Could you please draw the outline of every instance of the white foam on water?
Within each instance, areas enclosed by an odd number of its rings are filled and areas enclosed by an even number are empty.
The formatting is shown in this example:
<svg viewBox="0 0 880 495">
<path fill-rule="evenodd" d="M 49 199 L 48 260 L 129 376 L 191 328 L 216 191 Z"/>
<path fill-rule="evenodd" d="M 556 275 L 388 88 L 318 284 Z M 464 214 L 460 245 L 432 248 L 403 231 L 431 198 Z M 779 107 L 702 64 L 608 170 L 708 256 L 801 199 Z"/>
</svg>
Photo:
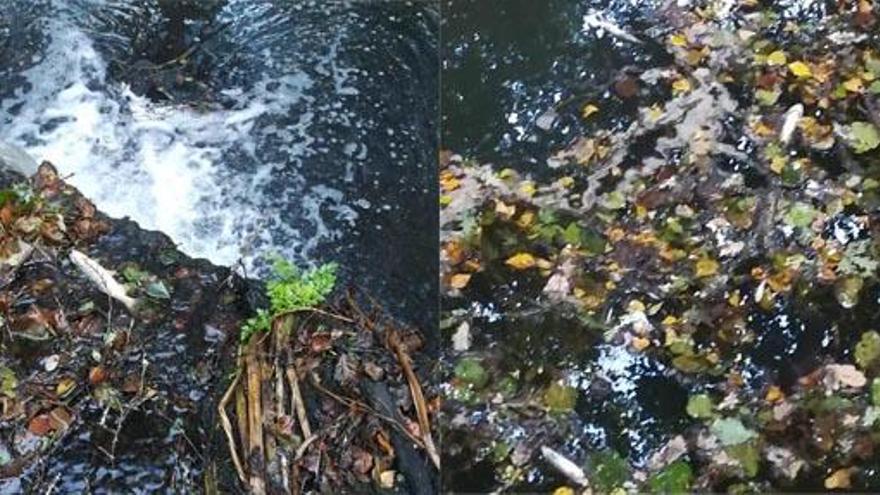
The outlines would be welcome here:
<svg viewBox="0 0 880 495">
<path fill-rule="evenodd" d="M 250 266 L 255 254 L 248 245 L 256 240 L 269 245 L 262 249 L 303 256 L 323 242 L 341 236 L 323 220 L 328 214 L 351 225 L 357 218 L 357 212 L 347 205 L 341 192 L 330 187 L 309 185 L 295 173 L 315 139 L 308 133 L 314 114 L 303 110 L 291 125 L 256 127 L 257 120 L 268 115 L 290 115 L 295 105 L 309 108 L 311 79 L 301 72 L 263 79 L 248 90 L 233 88 L 223 92 L 237 101 L 233 109 L 199 110 L 180 105 L 157 103 L 137 95 L 124 85 L 108 80 L 107 65 L 87 34 L 68 25 L 53 26 L 53 39 L 41 61 L 23 73 L 31 86 L 0 105 L 0 139 L 22 146 L 38 160 L 49 160 L 103 211 L 114 217 L 130 217 L 143 227 L 167 233 L 189 255 L 207 258 L 216 263 L 231 265 L 241 258 Z M 257 155 L 256 141 L 275 136 L 283 141 L 281 160 L 264 164 Z M 287 224 L 277 209 L 292 205 L 301 206 L 300 220 L 310 227 L 307 233 Z M 263 188 L 284 173 L 284 198 L 268 197 Z M 226 159 L 233 153 L 254 165 L 254 170 L 231 171 Z M 337 87 L 348 93 L 347 72 L 331 65 L 341 78 Z M 274 246 L 281 237 L 284 246 Z"/>
</svg>

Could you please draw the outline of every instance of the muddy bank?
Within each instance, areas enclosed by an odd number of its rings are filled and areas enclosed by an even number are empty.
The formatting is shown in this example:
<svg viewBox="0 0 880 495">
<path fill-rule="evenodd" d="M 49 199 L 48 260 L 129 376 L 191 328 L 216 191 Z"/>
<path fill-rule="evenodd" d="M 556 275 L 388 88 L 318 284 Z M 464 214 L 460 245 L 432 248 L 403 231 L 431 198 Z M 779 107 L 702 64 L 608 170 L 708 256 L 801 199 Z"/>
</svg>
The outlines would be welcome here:
<svg viewBox="0 0 880 495">
<path fill-rule="evenodd" d="M 59 177 L 54 167 L 45 161 L 31 178 L 6 168 L 0 174 L 0 322 L 0 493 L 80 492 L 290 493 L 345 490 L 384 493 L 428 493 L 437 488 L 436 451 L 431 438 L 431 419 L 439 406 L 423 334 L 392 319 L 364 291 L 338 290 L 321 307 L 283 316 L 277 323 L 286 329 L 252 335 L 245 347 L 242 329 L 258 308 L 268 308 L 266 283 L 242 279 L 228 268 L 184 256 L 165 234 L 141 229 L 135 222 L 110 218 Z M 3 156 L 24 172 L 38 166 L 7 150 Z M 221 409 L 230 430 L 222 429 Z"/>
<path fill-rule="evenodd" d="M 3 272 L 0 293 L 4 329 L 1 337 L 0 372 L 2 376 L 2 421 L 0 425 L 0 492 L 45 492 L 51 487 L 62 492 L 136 492 L 156 490 L 201 491 L 207 468 L 216 468 L 214 413 L 218 387 L 222 387 L 236 348 L 239 324 L 248 310 L 242 282 L 227 269 L 182 255 L 166 235 L 141 229 L 132 221 L 107 218 L 75 190 L 61 181 L 51 166 L 44 164 L 32 181 L 5 169 L 0 176 L 0 188 L 3 192 Z M 117 278 L 130 285 L 139 302 L 134 314 L 105 294 L 68 258 L 75 249 L 118 274 Z"/>
</svg>

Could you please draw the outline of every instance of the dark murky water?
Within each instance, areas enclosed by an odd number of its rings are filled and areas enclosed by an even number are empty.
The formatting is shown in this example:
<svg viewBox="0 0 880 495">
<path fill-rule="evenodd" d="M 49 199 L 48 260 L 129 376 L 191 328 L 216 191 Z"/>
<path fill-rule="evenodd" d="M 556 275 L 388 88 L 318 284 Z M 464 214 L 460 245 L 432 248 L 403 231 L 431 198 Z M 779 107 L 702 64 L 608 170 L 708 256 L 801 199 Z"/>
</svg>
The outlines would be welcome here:
<svg viewBox="0 0 880 495">
<path fill-rule="evenodd" d="M 662 2 L 588 2 L 512 0 L 500 3 L 463 0 L 444 1 L 443 39 L 442 148 L 499 168 L 510 167 L 539 178 L 548 173 L 546 159 L 576 138 L 599 129 L 624 130 L 634 119 L 638 106 L 646 106 L 653 95 L 628 102 L 614 96 L 614 82 L 625 74 L 668 65 L 672 60 L 658 40 L 665 39 L 676 19 Z M 684 412 L 689 394 L 721 388 L 722 379 L 682 380 L 675 371 L 650 354 L 635 353 L 621 345 L 603 343 L 601 326 L 533 308 L 544 282 L 520 274 L 512 281 L 491 273 L 505 271 L 500 265 L 483 267 L 470 281 L 465 297 L 447 297 L 441 303 L 443 310 L 467 312 L 471 328 L 478 329 L 470 351 L 482 357 L 494 380 L 512 376 L 510 401 L 561 377 L 580 392 L 573 419 L 568 418 L 553 432 L 545 435 L 546 424 L 528 419 L 506 421 L 503 407 L 483 407 L 465 398 L 445 443 L 448 451 L 445 480 L 450 491 L 483 492 L 504 486 L 491 454 L 501 444 L 515 445 L 534 437 L 555 438 L 560 449 L 573 459 L 583 459 L 589 452 L 610 448 L 625 456 L 635 467 L 644 467 L 648 457 L 676 433 L 697 423 Z M 809 372 L 825 357 L 844 360 L 857 339 L 850 329 L 877 326 L 876 287 L 869 288 L 854 311 L 842 311 L 830 291 L 815 293 L 807 301 L 779 303 L 769 311 L 754 310 L 746 321 L 759 338 L 740 355 L 728 355 L 725 359 L 745 359 L 746 385 L 757 391 L 771 382 L 791 386 L 797 378 Z M 795 36 L 782 28 L 787 20 L 817 24 L 832 7 L 824 2 L 775 2 L 765 5 L 778 14 L 778 37 Z M 514 488 L 530 491 L 551 490 L 567 482 L 545 464 L 545 470 L 530 465 Z M 584 26 L 584 17 L 596 11 L 645 42 L 639 46 Z M 602 111 L 588 121 L 579 115 L 582 105 L 594 101 Z M 634 143 L 635 151 L 649 151 L 654 142 Z M 816 485 L 816 479 L 802 480 L 803 488 Z M 832 161 L 825 160 L 827 169 L 840 168 Z"/>
</svg>

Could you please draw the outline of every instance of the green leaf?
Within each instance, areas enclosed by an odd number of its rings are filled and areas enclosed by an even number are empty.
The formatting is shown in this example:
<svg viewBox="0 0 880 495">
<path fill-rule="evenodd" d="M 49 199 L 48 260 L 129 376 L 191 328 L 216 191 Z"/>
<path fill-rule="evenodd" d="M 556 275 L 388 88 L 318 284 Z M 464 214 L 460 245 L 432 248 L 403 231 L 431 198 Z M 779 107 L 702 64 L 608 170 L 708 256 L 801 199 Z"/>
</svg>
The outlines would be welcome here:
<svg viewBox="0 0 880 495">
<path fill-rule="evenodd" d="M 759 89 L 755 93 L 755 97 L 762 106 L 773 106 L 777 101 L 782 92 L 778 90 L 774 91 Z"/>
<path fill-rule="evenodd" d="M 683 494 L 689 491 L 693 476 L 692 468 L 687 462 L 680 460 L 671 464 L 659 472 L 652 475 L 648 480 L 648 484 L 651 493 L 676 494 Z"/>
<path fill-rule="evenodd" d="M 626 199 L 624 195 L 619 191 L 615 190 L 610 192 L 606 194 L 603 202 L 603 206 L 608 209 L 612 210 L 623 209 L 626 205 Z"/>
<path fill-rule="evenodd" d="M 330 263 L 302 272 L 294 265 L 288 261 L 277 257 L 273 264 L 273 277 L 267 284 L 267 294 L 270 300 L 270 306 L 273 314 L 312 308 L 322 303 L 332 291 L 336 282 L 336 272 L 338 266 L 334 263 Z"/>
<path fill-rule="evenodd" d="M 146 294 L 150 297 L 157 299 L 170 299 L 171 295 L 165 285 L 162 281 L 156 281 L 148 285 L 146 289 Z"/>
<path fill-rule="evenodd" d="M 856 345 L 854 353 L 856 363 L 861 369 L 866 369 L 876 362 L 880 355 L 880 333 L 873 331 L 869 331 L 862 334 L 859 341 Z"/>
<path fill-rule="evenodd" d="M 739 419 L 733 418 L 718 418 L 710 425 L 710 431 L 718 438 L 722 445 L 727 446 L 739 444 L 747 441 L 757 436 L 755 432 L 746 428 Z"/>
<path fill-rule="evenodd" d="M 797 202 L 790 205 L 784 216 L 784 221 L 790 226 L 795 227 L 806 228 L 810 226 L 819 212 L 810 204 L 801 202 Z"/>
<path fill-rule="evenodd" d="M 760 452 L 754 442 L 748 442 L 728 447 L 726 450 L 731 457 L 739 461 L 746 475 L 751 478 L 758 474 L 760 459 Z"/>
<path fill-rule="evenodd" d="M 843 256 L 838 266 L 838 272 L 847 275 L 856 275 L 862 277 L 868 277 L 876 273 L 880 265 L 875 255 L 873 241 L 870 239 L 863 240 L 849 243 L 844 251 Z"/>
<path fill-rule="evenodd" d="M 595 453 L 590 456 L 589 465 L 592 466 L 590 479 L 591 483 L 602 493 L 609 493 L 615 488 L 622 486 L 629 478 L 630 468 L 628 462 L 619 454 L 613 450 L 608 450 Z"/>
<path fill-rule="evenodd" d="M 864 153 L 873 149 L 880 145 L 880 134 L 874 126 L 868 122 L 859 121 L 853 123 L 850 128 L 851 134 L 851 145 L 856 153 Z"/>
<path fill-rule="evenodd" d="M 868 90 L 872 93 L 876 94 L 880 93 L 880 79 L 874 81 L 869 85 Z"/>
<path fill-rule="evenodd" d="M 880 406 L 880 378 L 874 378 L 871 384 L 871 401 L 872 405 L 876 406 Z"/>
<path fill-rule="evenodd" d="M 16 389 L 18 385 L 18 381 L 13 370 L 7 367 L 3 366 L 0 369 L 0 394 L 10 398 L 16 398 Z"/>
<path fill-rule="evenodd" d="M 150 275 L 146 271 L 140 270 L 137 266 L 133 264 L 129 264 L 123 268 L 122 273 L 123 277 L 127 282 L 135 284 L 140 283 L 144 279 Z"/>
<path fill-rule="evenodd" d="M 555 382 L 545 390 L 544 397 L 544 404 L 552 412 L 566 412 L 570 411 L 574 408 L 578 394 L 578 389 Z"/>
<path fill-rule="evenodd" d="M 710 418 L 714 415 L 713 408 L 713 400 L 706 394 L 699 394 L 690 397 L 686 407 L 687 413 L 692 417 L 701 419 Z"/>
<path fill-rule="evenodd" d="M 454 371 L 456 378 L 464 384 L 473 386 L 476 389 L 481 389 L 489 382 L 489 375 L 482 365 L 480 360 L 476 358 L 465 357 L 456 364 Z"/>
<path fill-rule="evenodd" d="M 575 246 L 579 246 L 582 241 L 582 230 L 575 222 L 571 222 L 566 228 L 562 234 L 563 241 L 567 243 Z"/>
<path fill-rule="evenodd" d="M 709 363 L 702 357 L 694 355 L 683 354 L 673 358 L 672 363 L 675 368 L 685 373 L 695 373 L 703 371 L 709 367 Z"/>
</svg>

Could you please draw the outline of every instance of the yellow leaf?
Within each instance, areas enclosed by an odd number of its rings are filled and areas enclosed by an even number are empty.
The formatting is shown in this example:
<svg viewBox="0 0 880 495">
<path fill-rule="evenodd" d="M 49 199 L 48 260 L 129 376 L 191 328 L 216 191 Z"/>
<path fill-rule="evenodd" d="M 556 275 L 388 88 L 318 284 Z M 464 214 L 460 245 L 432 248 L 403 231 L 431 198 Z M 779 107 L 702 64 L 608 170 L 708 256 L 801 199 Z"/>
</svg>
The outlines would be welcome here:
<svg viewBox="0 0 880 495">
<path fill-rule="evenodd" d="M 783 398 L 783 394 L 780 387 L 774 385 L 769 388 L 764 399 L 769 402 L 777 402 Z"/>
<path fill-rule="evenodd" d="M 471 277 L 471 274 L 459 273 L 460 274 L 455 274 L 450 277 L 449 286 L 456 289 L 462 289 L 467 286 Z"/>
<path fill-rule="evenodd" d="M 646 308 L 645 304 L 641 301 L 637 299 L 634 299 L 628 302 L 627 307 L 628 312 L 645 312 Z"/>
<path fill-rule="evenodd" d="M 695 273 L 697 277 L 707 277 L 715 275 L 718 271 L 719 267 L 719 263 L 715 260 L 711 258 L 705 257 L 698 260 L 695 265 Z"/>
<path fill-rule="evenodd" d="M 683 93 L 687 92 L 691 90 L 691 85 L 688 79 L 684 78 L 680 78 L 673 82 L 672 88 L 675 93 Z"/>
<path fill-rule="evenodd" d="M 685 35 L 681 33 L 677 33 L 669 36 L 669 43 L 674 46 L 683 47 L 687 45 L 687 39 Z"/>
<path fill-rule="evenodd" d="M 634 337 L 631 343 L 633 348 L 638 351 L 641 351 L 650 346 L 650 340 L 646 338 L 642 337 Z"/>
<path fill-rule="evenodd" d="M 520 227 L 524 229 L 528 227 L 533 223 L 535 216 L 534 212 L 530 211 L 526 211 L 519 216 L 518 220 L 517 218 L 516 224 Z"/>
<path fill-rule="evenodd" d="M 440 206 L 444 207 L 449 205 L 450 204 L 451 204 L 453 198 L 451 196 L 447 195 L 441 195 L 439 199 Z"/>
<path fill-rule="evenodd" d="M 771 159 L 770 168 L 773 172 L 777 174 L 781 174 L 785 167 L 787 163 L 787 159 L 782 156 L 776 156 Z"/>
<path fill-rule="evenodd" d="M 513 178 L 517 175 L 516 171 L 510 168 L 504 168 L 498 172 L 498 177 L 503 180 L 505 180 Z"/>
<path fill-rule="evenodd" d="M 575 491 L 571 488 L 566 486 L 563 486 L 559 487 L 554 490 L 552 495 L 575 495 Z"/>
<path fill-rule="evenodd" d="M 520 186 L 520 191 L 527 196 L 532 196 L 536 193 L 536 188 L 534 182 L 530 181 L 524 181 Z"/>
<path fill-rule="evenodd" d="M 460 187 L 460 181 L 454 176 L 452 172 L 448 171 L 445 171 L 440 174 L 440 184 L 442 188 L 445 192 L 450 192 Z"/>
<path fill-rule="evenodd" d="M 698 65 L 703 59 L 709 55 L 709 51 L 708 47 L 704 47 L 703 49 L 699 50 L 688 50 L 685 56 L 686 61 L 691 65 Z"/>
<path fill-rule="evenodd" d="M 70 378 L 64 378 L 57 384 L 56 389 L 56 394 L 60 397 L 65 396 L 69 392 L 76 386 L 76 382 Z"/>
<path fill-rule="evenodd" d="M 574 186 L 575 180 L 570 176 L 566 176 L 561 178 L 560 178 L 558 182 L 561 187 L 566 188 L 570 188 Z"/>
<path fill-rule="evenodd" d="M 812 72 L 809 66 L 803 62 L 799 61 L 789 63 L 788 67 L 791 72 L 796 76 L 800 78 L 809 78 L 812 76 Z"/>
<path fill-rule="evenodd" d="M 851 487 L 851 482 L 850 478 L 851 472 L 851 468 L 843 468 L 835 471 L 835 472 L 825 479 L 824 484 L 825 488 L 830 490 L 833 489 L 847 489 Z"/>
<path fill-rule="evenodd" d="M 531 254 L 523 252 L 514 255 L 507 259 L 505 263 L 509 266 L 515 269 L 519 270 L 523 270 L 531 268 L 535 266 L 536 262 L 535 258 Z"/>
<path fill-rule="evenodd" d="M 864 87 L 861 79 L 857 77 L 853 77 L 845 81 L 843 84 L 844 87 L 847 91 L 855 93 L 859 93 L 863 91 Z"/>
<path fill-rule="evenodd" d="M 785 65 L 787 61 L 787 58 L 784 52 L 780 50 L 778 50 L 771 53 L 767 58 L 767 64 L 772 66 L 776 66 Z"/>
<path fill-rule="evenodd" d="M 654 104 L 648 109 L 647 114 L 649 118 L 652 122 L 656 122 L 663 116 L 664 112 L 663 107 L 659 104 Z"/>
<path fill-rule="evenodd" d="M 495 211 L 501 218 L 506 219 L 510 219 L 515 215 L 516 211 L 516 205 L 508 205 L 500 200 L 496 200 L 495 207 Z"/>
<path fill-rule="evenodd" d="M 582 110 L 582 116 L 585 120 L 586 119 L 595 113 L 599 111 L 599 109 L 596 105 L 589 103 L 584 106 Z"/>
<path fill-rule="evenodd" d="M 674 325 L 680 322 L 679 318 L 673 315 L 667 315 L 663 320 L 661 323 L 666 326 L 669 326 Z"/>
</svg>

